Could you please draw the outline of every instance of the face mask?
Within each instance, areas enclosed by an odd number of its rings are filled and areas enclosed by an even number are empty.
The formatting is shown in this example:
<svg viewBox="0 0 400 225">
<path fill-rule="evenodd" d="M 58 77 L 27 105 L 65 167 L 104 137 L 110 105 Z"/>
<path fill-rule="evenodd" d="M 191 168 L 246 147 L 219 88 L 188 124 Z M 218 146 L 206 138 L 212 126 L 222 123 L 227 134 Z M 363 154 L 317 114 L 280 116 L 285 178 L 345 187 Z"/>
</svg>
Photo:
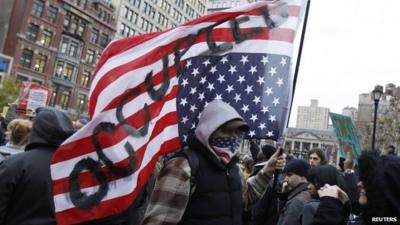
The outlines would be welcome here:
<svg viewBox="0 0 400 225">
<path fill-rule="evenodd" d="M 233 137 L 216 137 L 214 138 L 210 138 L 210 144 L 212 148 L 213 149 L 214 149 L 216 154 L 226 163 L 228 163 L 237 152 L 242 142 L 243 138 Z"/>
</svg>

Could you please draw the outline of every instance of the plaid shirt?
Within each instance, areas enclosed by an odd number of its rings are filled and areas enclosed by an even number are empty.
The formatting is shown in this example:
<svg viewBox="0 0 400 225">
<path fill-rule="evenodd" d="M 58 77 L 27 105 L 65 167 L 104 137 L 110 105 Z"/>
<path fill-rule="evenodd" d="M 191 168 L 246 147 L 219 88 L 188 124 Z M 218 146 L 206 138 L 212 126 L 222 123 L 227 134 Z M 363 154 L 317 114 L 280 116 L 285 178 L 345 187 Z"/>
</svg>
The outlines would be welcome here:
<svg viewBox="0 0 400 225">
<path fill-rule="evenodd" d="M 187 159 L 183 157 L 178 157 L 170 160 L 164 165 L 160 172 L 155 185 L 142 225 L 175 225 L 179 223 L 184 213 L 190 197 L 190 178 L 191 170 Z M 250 208 L 260 197 L 264 192 L 271 177 L 267 176 L 261 169 L 258 174 L 246 180 L 245 180 L 243 175 L 241 175 L 242 179 L 243 195 L 244 204 L 246 209 Z"/>
</svg>

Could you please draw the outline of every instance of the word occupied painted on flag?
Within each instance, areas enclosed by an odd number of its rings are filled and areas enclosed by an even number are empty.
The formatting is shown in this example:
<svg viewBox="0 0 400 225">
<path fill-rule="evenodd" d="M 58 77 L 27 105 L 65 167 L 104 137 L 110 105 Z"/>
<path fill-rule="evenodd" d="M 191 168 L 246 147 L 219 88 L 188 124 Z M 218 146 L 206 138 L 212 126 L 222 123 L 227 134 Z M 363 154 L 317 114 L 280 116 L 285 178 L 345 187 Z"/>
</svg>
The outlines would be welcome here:
<svg viewBox="0 0 400 225">
<path fill-rule="evenodd" d="M 292 79 L 289 72 L 294 37 L 303 5 L 300 0 L 262 1 L 208 15 L 169 30 L 115 41 L 106 48 L 101 57 L 92 82 L 89 110 L 92 120 L 85 126 L 61 145 L 52 159 L 51 170 L 57 224 L 73 224 L 114 215 L 126 210 L 133 202 L 150 175 L 159 156 L 178 150 L 192 137 L 201 111 L 212 99 L 221 99 L 232 105 L 245 119 L 251 128 L 247 136 L 255 138 L 259 137 L 277 139 L 286 123 L 292 88 Z"/>
</svg>

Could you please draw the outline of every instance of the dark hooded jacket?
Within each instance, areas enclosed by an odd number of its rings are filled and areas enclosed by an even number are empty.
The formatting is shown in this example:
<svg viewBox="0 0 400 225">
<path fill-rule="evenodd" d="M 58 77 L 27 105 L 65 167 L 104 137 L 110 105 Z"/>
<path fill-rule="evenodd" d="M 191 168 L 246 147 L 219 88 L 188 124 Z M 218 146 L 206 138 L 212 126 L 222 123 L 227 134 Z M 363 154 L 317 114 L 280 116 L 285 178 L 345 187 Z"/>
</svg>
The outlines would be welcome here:
<svg viewBox="0 0 400 225">
<path fill-rule="evenodd" d="M 364 151 L 359 160 L 360 179 L 363 183 L 366 193 L 367 199 L 367 203 L 363 208 L 362 217 L 364 224 L 376 224 L 377 221 L 374 221 L 377 217 L 382 218 L 392 218 L 388 224 L 400 224 L 400 172 L 400 157 L 392 156 L 380 156 L 378 152 L 374 151 Z M 397 221 L 393 221 L 395 217 Z"/>
<path fill-rule="evenodd" d="M 24 153 L 11 156 L 0 165 L 0 224 L 9 225 L 30 225 L 55 224 L 54 208 L 51 190 L 50 161 L 55 151 L 62 142 L 72 135 L 74 130 L 71 122 L 67 116 L 62 112 L 54 109 L 46 108 L 38 108 L 36 117 L 33 122 L 32 132 Z"/>
</svg>

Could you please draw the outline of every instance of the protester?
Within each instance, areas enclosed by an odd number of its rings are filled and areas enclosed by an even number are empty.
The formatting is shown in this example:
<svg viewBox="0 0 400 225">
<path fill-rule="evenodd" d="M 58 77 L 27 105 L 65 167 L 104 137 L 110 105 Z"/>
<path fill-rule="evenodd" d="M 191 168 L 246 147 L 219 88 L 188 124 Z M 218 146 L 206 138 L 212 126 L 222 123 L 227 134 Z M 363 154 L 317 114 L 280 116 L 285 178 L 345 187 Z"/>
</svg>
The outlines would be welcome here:
<svg viewBox="0 0 400 225">
<path fill-rule="evenodd" d="M 366 224 L 400 224 L 400 179 L 399 175 L 400 171 L 400 158 L 395 156 L 380 156 L 379 152 L 375 151 L 363 151 L 359 159 L 360 180 L 359 185 L 360 190 L 359 201 L 360 205 L 362 205 L 362 213 L 359 221 L 353 221 L 353 224 L 361 225 Z M 318 211 L 329 211 L 330 216 L 333 218 L 341 218 L 345 215 L 345 211 L 342 210 L 342 201 L 335 201 L 331 200 L 323 205 L 321 201 Z M 324 192 L 329 192 L 328 196 L 341 200 L 341 193 L 338 187 L 333 186 L 325 187 Z"/>
<path fill-rule="evenodd" d="M 397 154 L 396 153 L 395 146 L 390 144 L 390 146 L 389 144 L 386 148 L 386 151 L 387 155 L 392 155 L 396 156 Z"/>
<path fill-rule="evenodd" d="M 55 220 L 53 200 L 51 189 L 52 185 L 50 173 L 50 161 L 57 147 L 73 133 L 73 125 L 67 116 L 62 112 L 55 109 L 47 108 L 38 108 L 36 116 L 33 121 L 32 131 L 25 152 L 11 156 L 0 165 L 0 224 L 38 224 L 42 225 L 51 224 L 55 224 Z"/>
<path fill-rule="evenodd" d="M 241 168 L 245 179 L 247 179 L 250 175 L 253 169 L 253 165 L 254 163 L 252 158 L 248 155 L 244 155 L 241 163 Z"/>
<path fill-rule="evenodd" d="M 308 154 L 309 163 L 311 167 L 315 167 L 321 165 L 327 164 L 327 161 L 326 156 L 323 150 L 319 148 L 313 148 L 315 149 L 311 149 Z"/>
<path fill-rule="evenodd" d="M 310 193 L 308 191 L 308 185 L 306 177 L 310 166 L 306 161 L 299 159 L 294 159 L 289 161 L 283 171 L 286 175 L 283 182 L 282 192 L 287 194 L 287 198 L 281 211 L 279 216 L 278 225 L 284 225 L 288 224 L 292 225 L 301 224 L 301 218 L 304 205 L 310 201 L 311 199 Z"/>
<path fill-rule="evenodd" d="M 314 167 L 310 169 L 307 175 L 307 179 L 309 183 L 308 188 L 310 194 L 313 199 L 305 205 L 303 209 L 302 225 L 309 225 L 317 223 L 320 224 L 345 224 L 350 213 L 350 206 L 348 201 L 345 202 L 348 203 L 339 209 L 346 211 L 345 212 L 342 217 L 336 217 L 330 215 L 329 211 L 323 211 L 319 210 L 319 204 L 325 204 L 326 201 L 338 201 L 340 200 L 327 196 L 323 197 L 319 197 L 318 190 L 325 189 L 327 184 L 332 186 L 337 185 L 343 192 L 343 197 L 348 195 L 344 193 L 346 189 L 344 180 L 342 176 L 336 168 L 330 165 L 321 165 L 323 166 Z"/>
<path fill-rule="evenodd" d="M 86 119 L 82 118 L 77 120 L 73 123 L 75 129 L 77 130 L 80 129 L 88 123 L 88 121 Z"/>
<path fill-rule="evenodd" d="M 257 156 L 257 160 L 253 168 L 253 170 L 250 176 L 254 176 L 255 175 L 259 172 L 260 168 L 261 170 L 265 164 L 266 160 L 267 162 L 271 156 L 276 152 L 276 148 L 273 145 L 269 144 L 265 144 L 258 153 Z"/>
<path fill-rule="evenodd" d="M 364 224 L 376 224 L 376 222 L 385 222 L 388 224 L 400 224 L 400 164 L 400 158 L 395 156 L 389 155 L 380 156 L 378 151 L 364 151 L 359 160 L 360 180 L 359 184 L 360 192 L 359 202 L 363 207 L 362 219 Z"/>
<path fill-rule="evenodd" d="M 279 156 L 274 154 L 259 173 L 245 181 L 237 164 L 238 159 L 237 155 L 239 146 L 242 141 L 244 132 L 248 130 L 248 126 L 237 112 L 228 104 L 219 100 L 213 100 L 204 110 L 201 114 L 198 125 L 195 131 L 195 137 L 181 153 L 166 162 L 157 179 L 145 217 L 142 224 L 151 225 L 165 224 L 174 225 L 179 224 L 202 225 L 242 225 L 242 209 L 251 205 L 261 196 L 274 173 L 275 169 L 282 169 L 285 164 L 285 155 Z"/>
<path fill-rule="evenodd" d="M 31 132 L 32 126 L 32 125 L 31 121 L 23 119 L 14 119 L 8 124 L 7 129 L 8 129 L 9 141 L 6 145 L 0 147 L 0 154 L 5 158 L 9 157 L 11 155 L 24 152 L 24 150 Z"/>
<path fill-rule="evenodd" d="M 6 136 L 5 134 L 7 130 L 7 126 L 5 122 L 5 118 L 1 115 L 0 116 L 0 146 L 2 146 L 6 144 L 8 140 L 6 140 Z"/>
<path fill-rule="evenodd" d="M 251 220 L 249 224 L 254 225 L 276 225 L 279 218 L 278 203 L 278 190 L 280 190 L 283 179 L 282 173 L 278 173 L 276 178 L 274 174 L 274 179 L 270 180 L 266 190 L 256 204 L 252 207 L 250 212 Z M 259 152 L 258 158 L 258 162 L 254 168 L 253 175 L 257 174 L 260 169 L 264 166 L 266 161 L 276 152 L 276 148 L 272 144 L 267 144 L 262 147 L 262 151 Z"/>
</svg>

